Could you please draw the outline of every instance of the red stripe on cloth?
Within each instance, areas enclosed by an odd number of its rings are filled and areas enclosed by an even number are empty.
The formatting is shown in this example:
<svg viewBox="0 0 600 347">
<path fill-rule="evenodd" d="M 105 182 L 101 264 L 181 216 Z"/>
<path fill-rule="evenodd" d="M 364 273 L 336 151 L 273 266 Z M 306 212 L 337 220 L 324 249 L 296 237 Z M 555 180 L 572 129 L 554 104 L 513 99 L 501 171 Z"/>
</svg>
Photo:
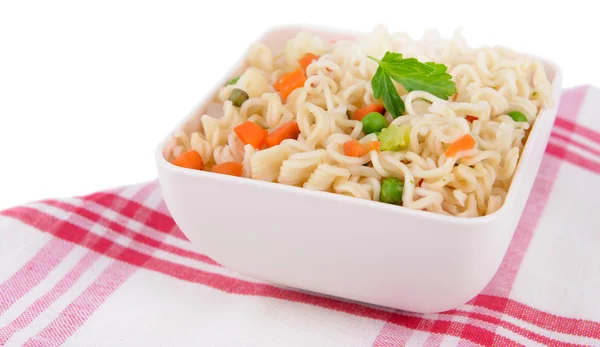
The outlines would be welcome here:
<svg viewBox="0 0 600 347">
<path fill-rule="evenodd" d="M 481 345 L 475 344 L 473 342 L 465 340 L 459 340 L 457 344 L 457 347 L 482 347 Z M 514 345 L 512 346 L 503 346 L 506 347 L 513 347 Z"/>
<path fill-rule="evenodd" d="M 557 117 L 555 122 L 555 126 L 562 128 L 569 131 L 569 132 L 573 132 L 582 136 L 596 143 L 600 144 L 600 133 L 592 129 L 576 123 L 566 118 L 561 117 Z"/>
<path fill-rule="evenodd" d="M 135 201 L 129 200 L 115 194 L 100 192 L 82 197 L 81 199 L 93 201 L 109 209 L 116 210 L 125 216 L 139 221 L 143 221 L 148 225 L 157 230 L 174 236 L 183 240 L 188 240 L 186 236 L 181 232 L 171 217 L 151 209 Z"/>
<path fill-rule="evenodd" d="M 432 333 L 425 342 L 425 345 L 439 345 L 441 342 L 441 336 L 448 335 L 455 335 L 448 333 L 448 327 L 452 324 L 459 324 L 463 326 L 459 337 L 461 342 L 468 341 L 475 342 L 484 346 L 523 346 L 523 345 L 504 336 L 494 333 L 496 327 L 500 327 L 524 337 L 532 341 L 548 346 L 567 346 L 574 347 L 585 346 L 579 344 L 562 342 L 529 330 L 491 315 L 478 312 L 456 311 L 451 314 L 440 314 L 440 319 L 434 321 L 430 329 L 423 331 L 428 331 Z M 405 345 L 410 337 L 407 333 L 413 331 L 400 326 L 389 324 L 384 328 L 394 328 L 394 334 L 380 334 L 377 339 L 375 345 L 380 347 L 385 346 L 398 346 Z M 470 319 L 470 321 L 466 323 L 453 322 L 446 320 L 448 316 L 458 316 Z M 421 330 L 422 323 L 416 328 L 410 327 L 415 330 Z M 401 334 L 399 339 L 397 334 Z"/>
<path fill-rule="evenodd" d="M 30 323 L 61 296 L 71 288 L 71 287 L 81 276 L 99 257 L 105 251 L 109 249 L 111 244 L 107 243 L 102 243 L 103 247 L 99 248 L 94 248 L 99 252 L 88 252 L 53 288 L 40 298 L 16 319 L 7 326 L 0 330 L 0 345 L 2 345 L 10 339 L 14 333 L 24 328 Z M 96 221 L 83 218 L 79 212 L 85 209 L 81 207 L 78 208 L 63 202 L 49 200 L 45 202 L 48 205 L 57 207 L 62 206 L 69 206 L 74 208 L 66 208 L 63 210 L 73 213 L 66 218 L 72 222 L 79 221 L 84 228 L 88 230 L 92 229 Z M 79 243 L 83 245 L 92 244 L 100 239 L 90 239 L 88 235 L 94 235 L 90 233 Z M 139 191 L 146 196 L 152 188 L 150 184 Z M 115 234 L 106 233 L 106 236 L 109 240 L 114 241 Z"/>
<path fill-rule="evenodd" d="M 451 332 L 452 330 L 452 324 L 454 323 L 448 320 L 444 320 L 438 319 L 432 327 L 431 330 L 436 332 L 443 336 L 446 335 L 450 335 L 459 336 L 461 331 L 457 330 L 455 332 Z"/>
<path fill-rule="evenodd" d="M 477 313 L 471 313 L 469 317 L 481 321 L 489 323 L 495 326 L 499 326 L 511 331 L 528 339 L 537 342 L 546 346 L 580 347 L 585 345 L 561 342 L 536 333 L 511 323 L 493 318 L 488 315 Z M 498 344 L 502 346 L 505 346 L 506 341 L 502 340 L 503 341 L 498 340 L 498 335 L 490 332 L 485 335 L 485 339 L 478 341 L 486 346 L 489 346 L 493 344 Z M 481 331 L 469 329 L 469 333 L 472 334 L 480 335 Z"/>
<path fill-rule="evenodd" d="M 434 321 L 423 318 L 420 316 L 404 316 L 393 312 L 382 330 L 385 329 L 393 329 L 386 333 L 380 333 L 376 338 L 373 345 L 379 347 L 388 347 L 405 345 L 414 331 L 424 331 L 436 334 L 452 335 L 462 339 L 459 341 L 469 341 L 486 346 L 491 345 L 491 341 L 497 340 L 501 346 L 522 346 L 522 345 L 506 337 L 493 333 L 496 325 L 488 324 L 492 321 L 497 319 L 488 315 L 484 321 L 473 315 L 473 319 L 478 319 L 468 323 L 458 322 L 451 322 L 447 320 L 439 319 Z M 454 334 L 448 328 L 449 324 L 461 325 L 460 334 Z M 461 316 L 470 317 L 470 312 L 458 312 Z M 403 329 L 397 329 L 396 326 L 400 326 L 411 329 L 408 332 Z M 441 332 L 432 329 L 442 326 Z M 402 335 L 400 339 L 396 335 L 399 331 Z M 423 329 L 425 323 L 430 329 Z M 553 343 L 559 343 L 557 340 Z"/>
<path fill-rule="evenodd" d="M 401 325 L 385 324 L 382 330 L 391 330 L 379 334 L 374 342 L 373 346 L 378 347 L 406 346 L 409 339 L 413 333 L 414 329 Z"/>
<path fill-rule="evenodd" d="M 437 330 L 440 326 L 439 322 L 442 320 L 430 318 L 421 324 L 417 330 L 425 331 L 429 333 L 425 339 L 421 344 L 425 347 L 436 347 L 440 345 L 443 339 L 444 335 L 440 334 Z"/>
<path fill-rule="evenodd" d="M 382 320 L 387 320 L 395 325 L 399 325 L 412 329 L 433 329 L 436 325 L 435 321 L 429 320 L 421 317 L 407 316 L 397 312 L 390 312 L 364 306 L 356 303 L 327 298 L 276 287 L 266 284 L 248 282 L 170 262 L 114 243 L 106 238 L 92 234 L 87 230 L 64 220 L 60 229 L 54 232 L 54 236 L 69 240 L 78 234 L 84 234 L 88 237 L 97 239 L 94 245 L 111 245 L 110 250 L 106 255 L 126 263 L 158 272 L 187 281 L 203 284 L 225 292 L 243 295 L 254 295 L 281 299 L 323 307 L 329 309 L 365 317 Z M 26 222 L 34 215 L 36 220 L 46 220 L 55 224 L 62 222 L 58 219 L 42 212 L 25 207 L 13 210 L 10 216 L 20 219 Z M 464 338 L 469 339 L 474 338 L 473 333 L 478 331 L 477 336 L 486 336 L 480 327 L 468 328 Z M 498 321 L 497 318 L 487 316 L 489 320 Z M 500 337 L 500 341 L 510 342 Z M 508 328 L 513 325 L 506 323 Z M 467 325 L 463 325 L 463 332 Z M 480 343 L 478 339 L 472 341 Z M 95 246 L 90 249 L 95 250 Z"/>
<path fill-rule="evenodd" d="M 479 295 L 473 303 L 474 305 L 491 310 L 497 310 L 500 302 L 504 302 L 502 305 L 505 314 L 537 326 L 543 327 L 548 330 L 562 333 L 582 336 L 592 338 L 600 338 L 600 323 L 592 321 L 583 320 L 574 318 L 568 318 L 545 312 L 519 302 L 513 300 L 485 295 Z"/>
<path fill-rule="evenodd" d="M 556 157 L 564 160 L 570 163 L 595 173 L 600 173 L 600 162 L 589 159 L 556 144 L 550 142 L 547 146 L 546 152 Z"/>
<path fill-rule="evenodd" d="M 93 222 L 103 226 L 119 234 L 130 238 L 137 242 L 142 243 L 151 247 L 165 251 L 175 255 L 195 260 L 209 264 L 218 266 L 222 266 L 209 257 L 203 254 L 167 244 L 160 240 L 150 237 L 126 227 L 124 225 L 108 219 L 95 212 L 89 210 L 84 206 L 77 206 L 61 201 L 50 200 L 43 203 L 65 210 L 69 212 L 75 213 Z M 145 221 L 143 224 L 148 225 Z M 110 201 L 106 202 L 110 205 Z"/>
<path fill-rule="evenodd" d="M 493 331 L 488 330 L 472 324 L 473 323 L 467 323 L 462 330 L 461 339 L 475 341 L 479 344 L 486 346 L 514 346 L 525 347 L 525 346 L 510 339 L 498 334 Z M 475 317 L 470 317 L 470 319 L 475 319 Z M 557 343 L 556 341 L 553 343 Z"/>
<path fill-rule="evenodd" d="M 469 311 L 470 312 L 463 312 L 467 319 L 467 322 L 461 331 L 460 338 L 466 340 L 475 340 L 485 346 L 491 346 L 496 341 L 500 342 L 503 346 L 514 342 L 496 333 L 496 329 L 502 322 L 500 318 L 493 316 L 487 316 L 485 320 L 482 320 L 476 313 Z M 488 329 L 483 328 L 479 325 L 474 325 L 476 320 L 482 321 Z M 459 311 L 454 314 L 464 315 Z"/>
<path fill-rule="evenodd" d="M 451 315 L 466 317 L 478 321 L 478 325 L 472 326 L 473 323 L 467 323 L 465 327 L 471 326 L 468 330 L 464 331 L 460 337 L 473 340 L 471 335 L 477 334 L 477 342 L 487 346 L 500 344 L 503 346 L 506 341 L 499 341 L 493 332 L 497 325 L 533 341 L 549 346 L 556 346 L 555 340 L 501 319 L 501 315 L 495 316 L 489 314 L 483 313 L 475 308 L 473 312 L 461 311 L 453 311 Z M 481 328 L 485 326 L 488 332 L 483 335 L 478 329 L 472 330 L 473 328 Z M 582 346 L 577 344 L 560 342 L 560 346 Z M 545 329 L 553 332 L 557 331 L 549 327 L 545 327 Z M 594 338 L 598 338 L 597 334 L 596 336 L 588 336 Z M 430 331 L 440 333 L 433 329 Z M 523 309 L 531 309 L 529 306 Z M 588 332 L 592 333 L 593 329 Z M 446 314 L 441 315 L 446 317 Z M 544 315 L 550 315 L 546 313 Z M 564 317 L 558 317 L 559 319 Z M 546 326 L 543 324 L 540 326 Z"/>
<path fill-rule="evenodd" d="M 445 335 L 457 336 L 461 336 L 465 323 L 457 322 L 449 320 L 444 320 L 440 319 L 435 322 L 437 323 L 432 327 L 432 331 L 436 332 L 436 334 Z M 472 341 L 468 340 L 461 339 L 457 342 L 459 346 L 473 346 Z M 452 314 L 452 312 L 445 312 L 449 314 Z M 393 324 L 389 324 L 387 325 L 393 326 Z M 434 337 L 433 333 L 431 337 Z"/>
<path fill-rule="evenodd" d="M 58 346 L 68 339 L 111 294 L 138 268 L 122 262 L 114 262 L 100 274 L 98 278 L 72 302 L 47 326 L 39 333 L 28 340 L 23 346 L 37 346 L 44 345 L 45 347 Z M 61 225 L 61 233 L 66 225 L 74 225 L 70 220 L 76 220 L 81 224 L 75 229 L 71 227 L 72 235 L 62 235 L 68 241 L 73 241 L 73 235 L 83 235 L 84 242 L 78 242 L 83 246 L 95 252 L 116 258 L 117 254 L 111 254 L 123 248 L 113 241 L 115 234 L 107 233 L 106 237 L 96 235 L 89 232 L 96 224 L 75 213 L 68 216 L 67 221 L 61 221 L 56 218 L 55 225 Z M 152 194 L 157 185 L 150 183 L 139 188 L 132 199 L 138 199 L 142 201 Z M 134 218 L 144 218 L 135 211 L 131 211 Z M 118 206 L 115 211 L 121 211 Z M 122 204 L 120 207 L 127 208 Z M 40 214 L 50 216 L 44 213 Z"/>
<path fill-rule="evenodd" d="M 94 262 L 98 259 L 100 255 L 94 252 L 88 252 L 53 288 L 40 297 L 18 317 L 9 324 L 0 330 L 0 346 L 4 346 L 14 333 L 24 328 L 28 325 L 69 289 Z M 60 239 L 53 239 L 58 241 Z M 60 242 L 66 242 L 62 240 Z"/>
<path fill-rule="evenodd" d="M 552 132 L 552 138 L 555 138 L 563 141 L 569 144 L 584 150 L 590 153 L 595 155 L 600 156 L 600 150 L 598 150 L 587 145 L 568 136 L 566 136 L 556 132 Z"/>
<path fill-rule="evenodd" d="M 138 268 L 129 264 L 121 262 L 114 262 L 83 292 L 72 302 L 68 306 L 58 317 L 40 332 L 28 340 L 22 347 L 37 347 L 41 346 L 48 347 L 59 346 L 65 342 L 72 334 L 76 332 L 79 328 L 115 290 L 123 284 Z"/>
<path fill-rule="evenodd" d="M 34 288 L 52 272 L 56 267 L 69 253 L 75 246 L 53 238 L 46 243 L 33 257 L 10 277 L 0 285 L 0 315 L 5 312 L 15 303 Z M 34 223 L 26 223 L 34 226 L 39 229 L 38 225 L 50 232 L 58 226 L 46 223 L 50 221 L 39 220 Z M 15 208 L 1 212 L 9 216 Z"/>
<path fill-rule="evenodd" d="M 127 263 L 115 261 L 101 273 L 99 277 L 59 314 L 52 322 L 36 335 L 31 338 L 23 345 L 29 347 L 39 346 L 41 341 L 45 347 L 55 347 L 59 346 L 78 330 L 106 299 L 124 283 L 138 268 Z M 138 188 L 131 200 L 117 199 L 107 205 L 121 215 L 126 214 L 132 219 L 140 221 L 152 221 L 153 214 L 147 211 L 153 211 L 146 207 L 138 209 L 128 203 L 122 205 L 122 201 L 139 201 L 143 204 L 146 199 L 157 189 L 157 182 L 153 181 Z M 118 259 L 124 251 L 124 247 L 114 242 L 114 234 L 108 234 L 107 238 L 98 236 L 98 244 L 108 244 L 104 254 L 113 258 Z M 93 238 L 95 235 L 88 231 L 96 224 L 82 217 L 78 214 L 73 214 L 71 218 L 77 217 L 84 222 L 84 227 L 77 227 L 81 230 L 85 230 L 86 237 Z M 152 249 L 142 244 L 142 249 L 151 253 Z M 75 225 L 68 220 L 62 225 Z M 53 344 L 47 343 L 50 338 Z"/>
<path fill-rule="evenodd" d="M 425 347 L 435 347 L 439 346 L 442 342 L 444 335 L 437 332 L 437 330 L 433 329 L 439 327 L 439 325 L 435 324 L 440 320 L 436 320 L 432 322 L 434 323 L 433 324 L 429 331 L 436 332 L 431 334 L 430 334 L 425 341 L 424 344 Z"/>
</svg>

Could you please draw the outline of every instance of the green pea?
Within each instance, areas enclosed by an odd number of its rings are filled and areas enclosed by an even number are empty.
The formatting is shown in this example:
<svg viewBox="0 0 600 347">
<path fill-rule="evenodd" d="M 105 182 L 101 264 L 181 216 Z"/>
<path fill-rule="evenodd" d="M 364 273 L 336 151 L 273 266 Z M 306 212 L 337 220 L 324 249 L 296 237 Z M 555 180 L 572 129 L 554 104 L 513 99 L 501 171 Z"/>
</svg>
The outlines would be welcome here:
<svg viewBox="0 0 600 347">
<path fill-rule="evenodd" d="M 513 111 L 508 113 L 508 115 L 516 122 L 527 122 L 527 118 L 526 117 L 522 112 L 516 111 Z"/>
<path fill-rule="evenodd" d="M 380 193 L 380 201 L 386 203 L 400 205 L 402 205 L 402 199 L 403 189 L 404 183 L 397 178 L 390 177 L 386 178 L 382 181 Z"/>
<path fill-rule="evenodd" d="M 228 82 L 228 85 L 233 85 L 237 83 L 237 82 L 240 78 L 240 76 L 234 78 Z"/>
<path fill-rule="evenodd" d="M 235 106 L 239 107 L 247 100 L 248 100 L 249 96 L 245 91 L 235 88 L 237 89 L 233 89 L 229 98 L 229 99 L 233 104 Z"/>
<path fill-rule="evenodd" d="M 363 132 L 366 134 L 370 134 L 375 132 L 379 132 L 387 126 L 387 122 L 384 116 L 377 112 L 371 112 L 364 116 L 362 120 L 363 128 Z"/>
</svg>

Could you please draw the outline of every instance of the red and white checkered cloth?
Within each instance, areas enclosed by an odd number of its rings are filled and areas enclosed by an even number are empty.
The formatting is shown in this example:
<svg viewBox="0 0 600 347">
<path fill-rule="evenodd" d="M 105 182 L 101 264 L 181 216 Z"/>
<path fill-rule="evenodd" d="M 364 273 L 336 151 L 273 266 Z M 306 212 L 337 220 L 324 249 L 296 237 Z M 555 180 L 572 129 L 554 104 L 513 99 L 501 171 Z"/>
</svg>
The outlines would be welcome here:
<svg viewBox="0 0 600 347">
<path fill-rule="evenodd" d="M 119 188 L 82 197 L 35 202 L 0 212 L 0 345 L 13 347 L 90 346 L 186 347 L 191 346 L 578 346 L 600 346 L 600 221 L 598 217 L 600 194 L 600 90 L 584 86 L 566 91 L 560 103 L 558 118 L 530 199 L 500 270 L 484 292 L 459 309 L 437 314 L 414 314 L 375 308 L 351 302 L 318 296 L 266 284 L 224 268 L 205 255 L 195 252 L 168 214 L 156 182 Z"/>
</svg>

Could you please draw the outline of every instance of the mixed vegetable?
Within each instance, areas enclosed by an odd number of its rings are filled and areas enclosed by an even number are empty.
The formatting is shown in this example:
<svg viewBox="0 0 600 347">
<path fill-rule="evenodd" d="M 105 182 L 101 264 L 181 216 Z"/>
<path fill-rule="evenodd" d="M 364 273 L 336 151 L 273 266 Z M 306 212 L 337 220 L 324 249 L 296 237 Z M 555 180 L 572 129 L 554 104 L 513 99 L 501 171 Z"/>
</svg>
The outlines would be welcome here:
<svg viewBox="0 0 600 347">
<path fill-rule="evenodd" d="M 283 140 L 290 139 L 297 139 L 300 133 L 299 127 L 296 121 L 294 120 L 289 122 L 282 125 L 269 134 L 266 139 L 266 144 L 267 148 L 269 148 L 280 144 Z"/>
<path fill-rule="evenodd" d="M 508 113 L 508 115 L 516 122 L 527 122 L 527 118 L 526 117 L 522 112 L 518 111 L 513 111 Z"/>
<path fill-rule="evenodd" d="M 367 106 L 359 109 L 354 112 L 352 119 L 360 121 L 368 114 L 373 112 L 377 112 L 383 115 L 384 114 L 386 110 L 384 106 L 380 104 L 371 104 Z"/>
<path fill-rule="evenodd" d="M 301 67 L 297 69 L 282 76 L 273 86 L 275 90 L 279 92 L 281 96 L 282 100 L 286 100 L 290 93 L 296 89 L 303 87 L 307 79 L 304 71 Z"/>
<path fill-rule="evenodd" d="M 363 128 L 363 133 L 368 134 L 379 132 L 387 126 L 387 122 L 385 118 L 381 113 L 375 112 L 371 112 L 365 116 L 362 120 Z"/>
<path fill-rule="evenodd" d="M 243 169 L 242 164 L 235 162 L 226 162 L 224 163 L 218 164 L 213 166 L 211 171 L 215 173 L 217 173 L 240 177 L 242 174 Z"/>
<path fill-rule="evenodd" d="M 362 122 L 362 130 L 365 135 L 373 134 L 377 137 L 376 141 L 361 142 L 357 140 L 350 140 L 343 144 L 343 154 L 352 157 L 364 157 L 372 151 L 405 151 L 411 142 L 411 125 L 387 125 L 386 112 L 394 119 L 405 114 L 405 105 L 398 92 L 397 84 L 407 91 L 422 90 L 445 100 L 456 94 L 456 86 L 445 65 L 431 62 L 420 62 L 414 58 L 404 58 L 401 54 L 387 51 L 381 60 L 368 56 L 379 65 L 371 81 L 374 96 L 381 102 L 364 105 L 353 112 L 347 111 L 347 118 Z M 248 121 L 236 126 L 233 130 L 244 144 L 248 144 L 259 150 L 279 145 L 286 139 L 297 139 L 300 134 L 300 129 L 296 121 L 292 120 L 269 132 L 254 122 Z M 299 67 L 283 75 L 272 85 L 284 102 L 294 90 L 303 87 L 307 79 L 306 72 L 309 65 L 320 58 L 317 54 L 307 53 L 298 60 Z M 171 161 L 174 165 L 195 170 L 205 170 L 217 173 L 242 177 L 243 165 L 234 161 L 217 164 L 209 168 L 205 166 L 199 153 L 190 149 Z M 385 203 L 401 205 L 405 182 L 397 178 L 390 177 L 382 179 L 379 200 Z M 476 148 L 476 139 L 468 133 L 448 146 L 445 151 L 446 157 L 456 157 L 459 153 Z M 241 107 L 249 98 L 248 92 L 235 87 L 228 98 L 234 106 Z M 512 111 L 507 114 L 516 122 L 527 122 L 527 118 L 521 111 Z M 466 114 L 465 119 L 470 123 L 477 121 L 478 117 Z M 229 81 L 227 85 L 236 85 L 240 77 L 236 77 Z M 416 186 L 421 187 L 423 179 Z"/>
<path fill-rule="evenodd" d="M 180 167 L 193 169 L 200 170 L 204 170 L 204 164 L 202 158 L 199 153 L 193 150 L 188 150 L 180 155 L 174 159 L 173 164 Z"/>
<path fill-rule="evenodd" d="M 379 197 L 381 202 L 398 205 L 402 205 L 402 199 L 404 184 L 400 179 L 392 177 L 383 179 L 381 184 L 380 197 Z"/>
<path fill-rule="evenodd" d="M 470 134 L 466 134 L 451 144 L 447 149 L 445 153 L 446 157 L 453 157 L 457 154 L 462 151 L 467 151 L 475 148 L 476 144 L 475 139 Z"/>
<path fill-rule="evenodd" d="M 239 107 L 247 100 L 249 99 L 249 95 L 243 90 L 236 88 L 237 89 L 233 89 L 230 95 L 229 100 L 231 101 L 234 106 Z"/>
<path fill-rule="evenodd" d="M 344 143 L 343 147 L 344 155 L 354 157 L 361 157 L 367 154 L 372 150 L 379 152 L 380 150 L 380 141 L 373 141 L 363 144 L 356 140 L 351 140 Z"/>
<path fill-rule="evenodd" d="M 255 123 L 250 121 L 247 121 L 239 125 L 234 128 L 234 132 L 238 135 L 238 137 L 243 143 L 252 145 L 255 149 L 261 149 L 265 143 L 268 136 L 268 131 Z"/>
<path fill-rule="evenodd" d="M 410 137 L 411 127 L 407 125 L 395 126 L 397 125 L 390 125 L 390 126 L 382 130 L 378 136 L 381 143 L 381 150 L 386 151 L 399 151 L 407 147 L 410 141 Z"/>
<path fill-rule="evenodd" d="M 320 57 L 312 53 L 306 53 L 299 61 L 299 63 L 302 69 L 302 70 L 306 72 L 307 67 L 314 61 L 318 60 L 319 58 Z"/>
</svg>

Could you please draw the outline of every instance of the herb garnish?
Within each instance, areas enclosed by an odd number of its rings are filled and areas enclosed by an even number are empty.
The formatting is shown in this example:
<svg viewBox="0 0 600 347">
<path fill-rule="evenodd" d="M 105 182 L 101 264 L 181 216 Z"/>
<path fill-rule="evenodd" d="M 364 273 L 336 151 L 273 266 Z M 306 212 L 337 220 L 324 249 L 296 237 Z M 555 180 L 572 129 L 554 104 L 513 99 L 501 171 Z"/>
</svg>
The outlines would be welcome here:
<svg viewBox="0 0 600 347">
<path fill-rule="evenodd" d="M 405 106 L 396 89 L 392 81 L 393 80 L 400 84 L 409 92 L 416 90 L 420 90 L 428 92 L 442 99 L 447 99 L 456 92 L 456 86 L 451 75 L 447 73 L 447 66 L 431 62 L 423 63 L 414 58 L 403 58 L 401 54 L 387 51 L 381 61 L 369 55 L 368 58 L 377 62 L 379 66 L 371 81 L 375 98 L 381 98 L 386 109 L 394 119 L 400 116 L 405 112 Z"/>
</svg>

